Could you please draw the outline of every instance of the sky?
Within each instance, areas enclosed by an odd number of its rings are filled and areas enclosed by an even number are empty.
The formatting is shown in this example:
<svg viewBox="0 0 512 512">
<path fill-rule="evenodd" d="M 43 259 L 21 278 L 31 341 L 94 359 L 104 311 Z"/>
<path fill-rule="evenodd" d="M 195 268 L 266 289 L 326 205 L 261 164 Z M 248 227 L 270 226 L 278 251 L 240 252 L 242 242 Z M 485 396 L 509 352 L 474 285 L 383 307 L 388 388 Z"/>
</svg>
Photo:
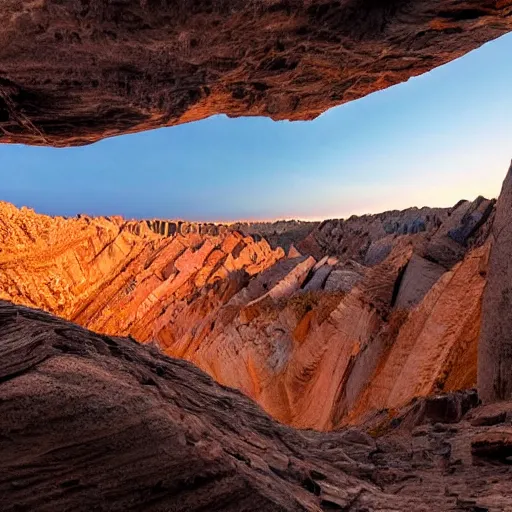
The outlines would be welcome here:
<svg viewBox="0 0 512 512">
<path fill-rule="evenodd" d="M 72 216 L 82 212 L 92 215 L 122 215 L 128 218 L 165 218 L 213 221 L 334 218 L 418 206 L 451 206 L 461 199 L 472 199 L 479 195 L 496 198 L 512 157 L 512 65 L 512 34 L 508 34 L 457 60 L 407 82 L 330 110 L 315 120 L 307 122 L 277 122 L 264 118 L 230 118 L 219 116 L 189 124 L 107 139 L 86 147 L 59 149 L 0 144 L 0 200 L 31 207 L 41 213 Z"/>
</svg>

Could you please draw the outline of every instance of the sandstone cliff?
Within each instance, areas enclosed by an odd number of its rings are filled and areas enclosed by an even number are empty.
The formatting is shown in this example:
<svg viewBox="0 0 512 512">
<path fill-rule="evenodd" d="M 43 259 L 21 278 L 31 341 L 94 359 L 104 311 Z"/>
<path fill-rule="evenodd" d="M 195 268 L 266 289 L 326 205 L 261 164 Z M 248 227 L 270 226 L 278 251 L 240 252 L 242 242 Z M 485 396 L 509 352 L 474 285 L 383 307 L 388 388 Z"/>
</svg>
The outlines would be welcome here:
<svg viewBox="0 0 512 512">
<path fill-rule="evenodd" d="M 511 222 L 512 190 L 512 163 L 504 181 L 501 193 L 497 204 L 495 217 L 490 238 L 492 245 L 489 276 L 485 292 L 482 314 L 483 318 L 479 348 L 479 361 L 478 384 L 483 400 L 489 402 L 508 399 L 512 398 L 512 320 L 511 313 L 512 269 L 512 226 Z"/>
<path fill-rule="evenodd" d="M 215 114 L 268 116 L 274 119 L 311 119 L 329 108 L 401 82 L 446 63 L 512 30 L 511 0 L 306 0 L 172 0 L 46 0 L 36 1 L 2 0 L 0 15 L 0 142 L 63 146 L 89 143 L 105 137 L 202 119 Z"/>
<path fill-rule="evenodd" d="M 400 411 L 392 423 L 367 425 L 372 434 L 353 429 L 332 433 L 300 432 L 275 422 L 250 400 L 234 390 L 222 387 L 189 363 L 169 358 L 132 340 L 98 335 L 45 313 L 0 302 L 0 510 L 5 511 L 153 511 L 172 510 L 177 512 L 222 511 L 317 512 L 339 510 L 350 512 L 430 511 L 434 510 L 503 512 L 512 508 L 511 465 L 506 462 L 512 452 L 511 403 L 502 403 L 499 407 L 474 409 L 477 399 L 474 393 L 431 398 Z"/>
<path fill-rule="evenodd" d="M 462 201 L 450 209 L 414 209 L 323 223 L 295 243 L 317 255 L 271 248 L 264 237 L 245 236 L 229 227 L 168 222 L 126 222 L 119 218 L 51 218 L 3 203 L 0 218 L 0 298 L 47 310 L 101 333 L 129 336 L 159 346 L 165 353 L 192 361 L 221 383 L 237 388 L 254 399 L 275 418 L 290 425 L 329 430 L 346 423 L 358 423 L 381 410 L 401 407 L 413 398 L 437 392 L 472 387 L 476 382 L 476 356 L 482 293 L 485 282 L 489 244 L 486 237 L 493 218 L 494 202 L 479 198 L 473 202 Z M 328 251 L 322 258 L 317 252 Z"/>
</svg>

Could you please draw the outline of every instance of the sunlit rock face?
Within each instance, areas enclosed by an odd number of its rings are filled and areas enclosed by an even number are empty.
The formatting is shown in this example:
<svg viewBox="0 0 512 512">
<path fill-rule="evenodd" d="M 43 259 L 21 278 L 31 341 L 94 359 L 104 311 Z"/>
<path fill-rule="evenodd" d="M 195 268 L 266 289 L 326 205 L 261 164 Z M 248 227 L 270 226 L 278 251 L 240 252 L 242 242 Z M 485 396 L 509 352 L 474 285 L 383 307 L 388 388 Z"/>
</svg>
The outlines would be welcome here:
<svg viewBox="0 0 512 512">
<path fill-rule="evenodd" d="M 134 337 L 138 341 L 155 345 L 167 354 L 192 361 L 222 384 L 234 387 L 256 400 L 272 417 L 293 426 L 330 430 L 347 423 L 359 423 L 380 410 L 400 408 L 415 397 L 473 387 L 476 383 L 476 352 L 489 249 L 488 234 L 494 215 L 494 202 L 480 198 L 443 209 L 416 209 L 331 221 L 315 226 L 301 240 L 295 223 L 288 223 L 294 246 L 286 253 L 281 247 L 272 248 L 253 226 L 254 236 L 244 235 L 228 226 L 160 221 L 127 222 L 120 218 L 52 218 L 2 202 L 0 216 L 0 298 L 46 310 L 104 334 Z"/>
<path fill-rule="evenodd" d="M 216 114 L 269 116 L 274 119 L 311 119 L 327 109 L 404 81 L 456 58 L 512 29 L 511 0 L 393 0 L 384 2 L 375 0 L 218 0 L 126 0 L 122 1 L 88 0 L 3 0 L 0 15 L 0 141 L 59 146 L 86 144 L 109 136 L 197 120 Z"/>
<path fill-rule="evenodd" d="M 1 512 L 70 510 L 84 512 L 94 510 L 159 512 L 166 510 L 181 512 L 223 511 L 327 512 L 335 510 L 387 512 L 391 511 L 472 510 L 506 511 L 512 509 L 511 465 L 506 463 L 512 449 L 511 422 L 512 402 L 477 408 L 478 398 L 472 391 L 418 400 L 390 416 L 384 412 L 359 429 L 330 432 L 298 431 L 274 421 L 256 404 L 238 391 L 221 386 L 187 361 L 168 358 L 157 350 L 129 339 L 100 335 L 43 312 L 0 301 L 0 506 Z"/>
</svg>

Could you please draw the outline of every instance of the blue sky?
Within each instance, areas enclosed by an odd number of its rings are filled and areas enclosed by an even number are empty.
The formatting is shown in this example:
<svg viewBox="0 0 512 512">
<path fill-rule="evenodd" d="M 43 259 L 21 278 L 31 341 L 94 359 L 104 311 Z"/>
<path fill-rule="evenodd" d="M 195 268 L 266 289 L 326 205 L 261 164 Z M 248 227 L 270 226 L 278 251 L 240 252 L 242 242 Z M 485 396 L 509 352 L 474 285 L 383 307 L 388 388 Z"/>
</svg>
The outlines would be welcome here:
<svg viewBox="0 0 512 512">
<path fill-rule="evenodd" d="M 216 116 L 200 122 L 105 140 L 87 147 L 61 149 L 0 145 L 0 199 L 33 208 L 42 213 L 65 215 L 84 213 L 95 215 L 120 214 L 130 218 L 180 218 L 221 221 L 241 219 L 308 218 L 330 218 L 416 206 L 448 206 L 463 198 L 471 199 L 479 195 L 496 196 L 512 156 L 512 65 L 512 33 L 458 60 L 405 83 L 331 110 L 312 122 L 276 122 L 263 118 L 228 119 L 224 116 Z"/>
</svg>

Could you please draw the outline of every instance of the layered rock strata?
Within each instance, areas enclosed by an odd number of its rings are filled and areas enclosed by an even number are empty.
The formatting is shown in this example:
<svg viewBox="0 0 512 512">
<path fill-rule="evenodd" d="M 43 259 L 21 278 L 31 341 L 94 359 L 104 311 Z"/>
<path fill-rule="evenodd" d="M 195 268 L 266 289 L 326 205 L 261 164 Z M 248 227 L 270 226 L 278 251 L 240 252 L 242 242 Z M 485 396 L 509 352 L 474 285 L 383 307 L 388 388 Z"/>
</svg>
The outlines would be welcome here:
<svg viewBox="0 0 512 512">
<path fill-rule="evenodd" d="M 489 265 L 489 270 L 482 311 L 483 318 L 479 348 L 478 384 L 483 400 L 489 402 L 508 399 L 512 398 L 512 318 L 511 314 L 512 298 L 512 226 L 511 222 L 512 200 L 512 164 L 503 183 L 502 190 L 497 204 L 495 217 L 490 237 L 492 244 Z"/>
<path fill-rule="evenodd" d="M 50 311 L 103 334 L 131 336 L 141 342 L 155 344 L 167 354 L 190 360 L 221 383 L 242 390 L 274 417 L 289 425 L 330 430 L 347 423 L 359 423 L 382 409 L 400 408 L 414 397 L 476 385 L 476 359 L 482 292 L 485 284 L 489 246 L 487 235 L 494 202 L 481 199 L 462 202 L 450 210 L 397 212 L 326 224 L 342 231 L 344 237 L 331 247 L 355 247 L 364 238 L 367 250 L 352 260 L 350 251 L 337 250 L 338 255 L 317 258 L 293 249 L 286 256 L 282 249 L 272 249 L 264 238 L 247 236 L 227 228 L 209 236 L 198 232 L 156 234 L 145 221 L 137 225 L 118 218 L 50 218 L 4 204 L 0 221 L 0 298 Z M 389 219 L 412 219 L 410 225 L 420 225 L 424 216 L 426 229 L 404 234 L 401 225 L 391 233 L 386 232 Z M 385 254 L 365 265 L 371 246 L 386 247 Z M 488 212 L 473 222 L 480 212 Z"/>
</svg>

